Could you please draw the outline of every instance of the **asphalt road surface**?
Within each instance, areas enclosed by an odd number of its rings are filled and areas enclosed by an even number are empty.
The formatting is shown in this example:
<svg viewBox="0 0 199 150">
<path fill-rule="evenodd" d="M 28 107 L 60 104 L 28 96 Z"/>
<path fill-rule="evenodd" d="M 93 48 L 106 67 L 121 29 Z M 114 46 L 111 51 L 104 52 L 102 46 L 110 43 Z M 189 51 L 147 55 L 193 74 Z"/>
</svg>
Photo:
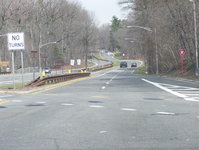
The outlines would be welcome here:
<svg viewBox="0 0 199 150">
<path fill-rule="evenodd" d="M 36 93 L 17 95 L 16 94 L 10 95 L 5 94 L 0 96 L 0 150 L 132 150 L 136 149 L 141 150 L 194 150 L 199 149 L 199 88 L 198 83 L 184 80 L 179 80 L 162 77 L 145 76 L 135 75 L 133 69 L 124 69 L 114 68 L 95 73 L 89 78 L 73 81 L 60 85 L 53 89 L 45 89 Z"/>
</svg>

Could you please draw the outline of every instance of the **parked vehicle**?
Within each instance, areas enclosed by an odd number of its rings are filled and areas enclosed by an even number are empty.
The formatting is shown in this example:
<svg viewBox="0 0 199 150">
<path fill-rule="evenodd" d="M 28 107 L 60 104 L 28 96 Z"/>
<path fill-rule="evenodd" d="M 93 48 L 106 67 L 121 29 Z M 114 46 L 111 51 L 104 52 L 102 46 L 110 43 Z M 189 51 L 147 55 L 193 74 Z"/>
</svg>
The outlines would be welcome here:
<svg viewBox="0 0 199 150">
<path fill-rule="evenodd" d="M 51 74 L 51 68 L 50 67 L 46 67 L 42 70 L 47 74 Z"/>
</svg>

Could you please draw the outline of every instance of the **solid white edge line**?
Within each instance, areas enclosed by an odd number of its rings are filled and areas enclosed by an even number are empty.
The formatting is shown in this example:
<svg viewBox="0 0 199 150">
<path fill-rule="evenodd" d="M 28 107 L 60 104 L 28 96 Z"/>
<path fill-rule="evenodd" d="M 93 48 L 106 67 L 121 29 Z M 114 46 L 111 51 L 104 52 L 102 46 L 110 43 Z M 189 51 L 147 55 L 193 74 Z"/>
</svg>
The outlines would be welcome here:
<svg viewBox="0 0 199 150">
<path fill-rule="evenodd" d="M 199 100 L 197 100 L 193 98 L 183 98 L 187 101 L 190 101 L 199 102 Z"/>
<path fill-rule="evenodd" d="M 162 86 L 157 83 L 155 83 L 145 79 L 141 79 L 144 81 L 157 87 L 172 94 L 177 96 L 181 98 L 187 98 L 188 96 L 181 94 L 177 92 L 171 90 Z"/>
</svg>

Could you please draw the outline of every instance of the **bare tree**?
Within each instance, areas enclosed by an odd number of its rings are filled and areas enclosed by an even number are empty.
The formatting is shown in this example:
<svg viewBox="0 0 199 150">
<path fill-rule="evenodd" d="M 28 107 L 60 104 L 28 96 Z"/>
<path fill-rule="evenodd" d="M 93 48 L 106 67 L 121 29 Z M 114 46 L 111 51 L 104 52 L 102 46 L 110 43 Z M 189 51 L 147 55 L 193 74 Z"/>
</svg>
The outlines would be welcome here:
<svg viewBox="0 0 199 150">
<path fill-rule="evenodd" d="M 143 56 L 146 55 L 145 59 L 149 67 L 149 72 L 154 73 L 156 70 L 155 52 L 156 43 L 158 48 L 158 55 L 159 61 L 158 61 L 160 72 L 165 73 L 179 70 L 179 58 L 178 49 L 187 49 L 186 60 L 186 67 L 187 71 L 194 71 L 195 65 L 194 35 L 193 14 L 193 7 L 191 1 L 171 0 L 173 1 L 167 0 L 120 0 L 120 4 L 126 9 L 131 9 L 128 19 L 126 21 L 126 26 L 129 25 L 148 27 L 154 31 L 152 33 L 148 32 L 138 29 L 128 29 L 134 39 L 138 39 L 143 42 L 142 46 L 145 51 L 140 51 Z M 156 42 L 155 40 L 154 33 L 155 29 L 157 31 L 156 38 Z M 199 4 L 196 0 L 197 7 Z"/>
<path fill-rule="evenodd" d="M 24 32 L 25 34 L 26 51 L 25 52 L 25 67 L 31 66 L 33 64 L 33 60 L 31 58 L 31 51 L 38 51 L 40 46 L 50 42 L 58 41 L 57 46 L 51 45 L 43 46 L 40 50 L 41 57 L 42 63 L 42 67 L 46 65 L 54 66 L 57 58 L 55 53 L 59 50 L 61 56 L 66 64 L 68 64 L 70 59 L 75 58 L 80 58 L 85 59 L 85 55 L 87 54 L 85 49 L 89 50 L 95 44 L 94 40 L 96 36 L 96 26 L 94 23 L 93 16 L 89 14 L 89 12 L 82 8 L 82 6 L 78 3 L 73 3 L 66 0 L 25 0 L 0 0 L 0 35 L 5 34 L 11 32 Z M 2 60 L 9 61 L 10 57 L 10 53 L 7 50 L 6 38 L 0 37 L 3 39 L 0 43 L 0 61 Z M 17 58 L 21 56 L 16 52 L 17 63 L 15 64 L 20 65 L 20 59 Z M 39 60 L 37 58 L 37 66 Z"/>
</svg>

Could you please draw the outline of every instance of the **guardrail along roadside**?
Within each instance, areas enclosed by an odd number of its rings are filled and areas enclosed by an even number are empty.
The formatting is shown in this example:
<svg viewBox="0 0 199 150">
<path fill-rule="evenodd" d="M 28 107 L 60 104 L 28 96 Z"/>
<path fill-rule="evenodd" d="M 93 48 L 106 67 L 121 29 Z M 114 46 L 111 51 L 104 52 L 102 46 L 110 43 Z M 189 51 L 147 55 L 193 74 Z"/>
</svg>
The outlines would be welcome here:
<svg viewBox="0 0 199 150">
<path fill-rule="evenodd" d="M 68 81 L 74 79 L 81 78 L 85 77 L 90 76 L 90 73 L 73 73 L 71 74 L 57 75 L 42 77 L 42 78 L 40 77 L 26 85 L 28 87 L 36 87 L 41 86 L 47 84 L 52 84 L 61 82 Z"/>
<path fill-rule="evenodd" d="M 87 69 L 81 69 L 77 71 L 82 73 L 74 73 L 58 75 L 54 75 L 50 76 L 40 77 L 26 85 L 28 87 L 34 87 L 41 86 L 47 84 L 52 84 L 60 82 L 68 81 L 74 79 L 90 76 L 90 72 L 94 72 L 113 67 L 113 63 L 111 62 L 105 65 L 92 67 L 91 67 L 86 70 Z M 108 62 L 108 60 L 101 59 L 101 61 L 105 61 Z M 89 72 L 84 72 L 84 71 L 88 71 Z"/>
<path fill-rule="evenodd" d="M 89 68 L 88 71 L 94 72 L 106 69 L 111 68 L 113 67 L 113 63 L 112 63 L 105 65 L 101 66 L 97 66 L 93 68 Z"/>
<path fill-rule="evenodd" d="M 11 72 L 0 72 L 0 76 L 1 75 L 11 74 Z"/>
<path fill-rule="evenodd" d="M 90 72 L 91 72 L 91 71 L 94 72 L 109 68 L 113 67 L 113 63 L 102 66 L 98 66 L 93 68 L 88 69 L 89 72 L 83 73 L 75 73 L 69 74 L 57 75 L 42 77 L 42 78 L 40 77 L 35 80 L 31 82 L 26 85 L 28 87 L 35 87 L 44 85 L 48 84 L 52 84 L 61 82 L 68 81 L 74 79 L 90 76 Z"/>
</svg>

